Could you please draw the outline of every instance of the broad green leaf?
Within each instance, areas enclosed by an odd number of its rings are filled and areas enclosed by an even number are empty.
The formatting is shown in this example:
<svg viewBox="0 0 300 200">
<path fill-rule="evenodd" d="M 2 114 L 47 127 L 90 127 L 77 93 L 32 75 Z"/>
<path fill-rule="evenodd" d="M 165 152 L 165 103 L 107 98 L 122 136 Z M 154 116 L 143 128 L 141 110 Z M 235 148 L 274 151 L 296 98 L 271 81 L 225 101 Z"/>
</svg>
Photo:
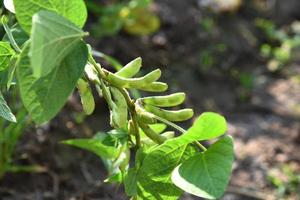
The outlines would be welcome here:
<svg viewBox="0 0 300 200">
<path fill-rule="evenodd" d="M 222 138 L 212 145 L 210 146 L 208 150 L 192 157 L 185 161 L 180 165 L 176 167 L 172 174 L 172 180 L 174 184 L 183 190 L 194 195 L 204 198 L 210 199 L 214 199 L 218 198 L 222 196 L 225 190 L 229 180 L 231 173 L 232 164 L 234 159 L 233 141 L 230 136 L 225 136 L 227 137 Z"/>
<path fill-rule="evenodd" d="M 22 52 L 17 63 L 17 76 L 19 84 L 21 97 L 24 105 L 33 119 L 38 124 L 43 123 L 53 118 L 58 113 L 65 103 L 75 87 L 78 80 L 82 75 L 88 56 L 87 46 L 83 42 L 78 44 L 76 48 L 66 56 L 62 62 L 60 67 L 55 68 L 55 70 L 46 76 L 41 78 L 37 78 L 33 76 L 32 68 L 30 66 L 30 60 L 28 56 L 29 48 L 29 42 Z"/>
<path fill-rule="evenodd" d="M 46 75 L 53 71 L 57 67 L 59 67 L 61 62 L 65 57 L 69 53 L 80 43 L 83 36 L 87 34 L 63 17 L 56 14 L 56 13 L 48 11 L 41 11 L 33 16 L 32 33 L 31 37 L 30 58 L 31 65 L 33 72 L 36 77 L 41 77 Z"/>
<path fill-rule="evenodd" d="M 0 117 L 1 117 L 7 120 L 12 122 L 16 122 L 16 118 L 15 117 L 8 106 L 1 92 L 0 93 Z"/>
<path fill-rule="evenodd" d="M 5 70 L 7 69 L 9 65 L 10 59 L 15 53 L 15 52 L 11 47 L 9 43 L 7 42 L 0 41 L 0 72 Z"/>
<path fill-rule="evenodd" d="M 85 139 L 72 139 L 64 141 L 61 143 L 71 145 L 79 148 L 84 149 L 96 154 L 97 155 L 101 158 L 105 158 L 110 159 L 114 158 L 118 155 L 119 151 L 118 149 L 110 144 L 105 143 L 105 138 L 93 137 L 95 138 Z"/>
<path fill-rule="evenodd" d="M 85 4 L 83 0 L 14 0 L 14 3 L 16 14 L 17 19 L 23 29 L 29 34 L 31 30 L 32 20 L 32 16 L 36 13 L 42 10 L 46 10 L 55 12 L 69 20 L 79 27 L 82 28 L 85 23 L 87 16 L 87 10 Z"/>
<path fill-rule="evenodd" d="M 11 29 L 11 32 L 15 41 L 16 41 L 17 45 L 21 47 L 29 38 L 28 36 L 20 26 L 19 24 L 15 24 Z M 3 38 L 3 41 L 5 41 L 9 42 L 9 39 L 6 33 Z"/>
<path fill-rule="evenodd" d="M 89 83 L 83 80 L 84 79 L 79 79 L 77 85 L 78 90 L 81 98 L 81 102 L 83 107 L 83 111 L 88 115 L 92 114 L 95 108 L 95 103 L 91 88 L 90 87 Z"/>
<path fill-rule="evenodd" d="M 138 173 L 137 182 L 138 187 L 137 189 L 138 197 L 145 199 L 177 199 L 181 195 L 182 191 L 177 188 L 171 181 L 171 174 L 174 168 L 180 163 L 187 159 L 195 154 L 197 150 L 192 146 L 187 144 L 187 140 L 179 138 L 174 138 L 176 139 L 171 139 L 160 145 L 155 148 L 146 155 L 140 168 Z"/>
<path fill-rule="evenodd" d="M 226 121 L 224 117 L 216 113 L 210 112 L 205 112 L 198 117 L 191 128 L 188 129 L 188 130 L 182 137 L 186 138 L 192 141 L 196 141 L 196 140 L 200 141 L 212 139 L 216 138 L 222 135 L 226 132 L 227 128 L 227 126 Z"/>
</svg>

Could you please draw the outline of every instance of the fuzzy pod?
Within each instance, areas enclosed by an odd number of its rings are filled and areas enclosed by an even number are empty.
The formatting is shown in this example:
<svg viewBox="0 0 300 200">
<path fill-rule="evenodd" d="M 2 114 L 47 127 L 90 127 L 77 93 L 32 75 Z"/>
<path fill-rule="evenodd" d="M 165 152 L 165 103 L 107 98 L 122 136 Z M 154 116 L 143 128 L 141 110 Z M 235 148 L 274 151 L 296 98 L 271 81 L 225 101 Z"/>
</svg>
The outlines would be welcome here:
<svg viewBox="0 0 300 200">
<path fill-rule="evenodd" d="M 144 104 L 148 104 L 160 107 L 169 107 L 176 106 L 184 102 L 185 98 L 185 93 L 176 93 L 172 94 L 163 96 L 153 96 L 149 97 L 141 98 L 141 100 Z"/>
<path fill-rule="evenodd" d="M 118 87 L 125 88 L 133 88 L 140 89 L 138 88 L 144 87 L 159 79 L 161 75 L 161 70 L 159 69 L 157 69 L 149 73 L 142 77 L 136 78 L 124 78 L 115 74 L 112 73 L 105 70 L 106 77 L 107 81 L 114 85 Z"/>
<path fill-rule="evenodd" d="M 122 77 L 126 78 L 130 78 L 137 74 L 139 72 L 142 65 L 142 61 L 141 57 L 138 57 L 127 64 L 117 72 L 115 74 Z"/>
<path fill-rule="evenodd" d="M 175 122 L 188 120 L 188 119 L 192 118 L 194 113 L 192 109 L 183 109 L 174 111 L 172 110 L 166 110 L 159 108 L 155 106 L 150 105 L 146 105 L 144 106 L 145 110 L 169 121 L 173 121 Z"/>
</svg>

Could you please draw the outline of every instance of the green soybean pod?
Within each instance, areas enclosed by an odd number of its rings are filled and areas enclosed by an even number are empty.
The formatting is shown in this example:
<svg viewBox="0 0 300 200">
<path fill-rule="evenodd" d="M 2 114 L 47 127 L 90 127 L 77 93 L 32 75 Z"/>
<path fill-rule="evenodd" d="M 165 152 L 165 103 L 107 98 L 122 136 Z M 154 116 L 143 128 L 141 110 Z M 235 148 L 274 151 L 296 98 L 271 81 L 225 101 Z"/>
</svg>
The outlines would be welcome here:
<svg viewBox="0 0 300 200">
<path fill-rule="evenodd" d="M 173 131 L 168 131 L 163 133 L 160 135 L 166 138 L 166 139 L 170 139 L 175 137 L 175 132 Z"/>
<path fill-rule="evenodd" d="M 113 102 L 110 115 L 111 117 L 111 123 L 112 127 L 117 128 L 123 128 L 125 127 L 127 123 L 128 113 L 127 107 L 127 103 L 124 97 L 120 91 L 118 89 L 111 87 L 110 90 L 113 98 Z"/>
<path fill-rule="evenodd" d="M 145 86 L 138 87 L 137 89 L 150 92 L 163 92 L 167 90 L 168 89 L 168 85 L 166 83 L 160 82 L 155 82 L 151 83 Z"/>
<path fill-rule="evenodd" d="M 86 75 L 90 81 L 94 82 L 95 83 L 100 84 L 100 82 L 97 72 L 92 64 L 88 63 L 87 63 L 84 70 Z"/>
<path fill-rule="evenodd" d="M 136 136 L 137 132 L 135 128 L 134 124 L 132 120 L 129 120 L 128 123 L 128 134 L 135 136 Z"/>
<path fill-rule="evenodd" d="M 143 137 L 141 140 L 141 142 L 143 145 L 152 146 L 157 145 L 157 143 L 147 137 Z M 165 137 L 165 140 L 169 139 L 174 138 L 175 134 L 173 131 L 168 131 L 161 134 L 161 135 L 164 139 Z"/>
<path fill-rule="evenodd" d="M 157 123 L 157 121 L 154 117 L 152 113 L 149 113 L 143 109 L 137 104 L 136 103 L 136 107 L 135 105 L 137 116 L 139 121 L 147 124 L 153 124 Z"/>
<path fill-rule="evenodd" d="M 141 57 L 138 57 L 127 64 L 117 72 L 115 74 L 122 77 L 126 78 L 130 78 L 137 74 L 139 72 L 142 65 L 142 61 Z"/>
<path fill-rule="evenodd" d="M 149 73 L 142 77 L 136 78 L 124 78 L 115 74 L 112 73 L 105 70 L 106 77 L 108 81 L 109 82 L 119 87 L 130 88 L 137 88 L 145 86 L 159 79 L 161 75 L 161 71 L 158 69 L 155 70 Z"/>
<path fill-rule="evenodd" d="M 164 96 L 154 96 L 142 98 L 141 99 L 143 103 L 152 105 L 160 107 L 169 107 L 176 106 L 182 103 L 185 99 L 185 93 L 179 92 L 181 93 L 176 93 Z"/>
<path fill-rule="evenodd" d="M 77 87 L 81 98 L 81 102 L 83 107 L 83 111 L 88 115 L 92 114 L 95 108 L 95 104 L 94 99 L 91 88 L 90 87 L 89 83 L 82 79 L 79 79 L 77 83 Z"/>
<path fill-rule="evenodd" d="M 123 172 L 128 169 L 128 167 L 130 159 L 130 152 L 129 148 L 126 148 L 123 153 L 124 154 L 124 158 L 122 162 L 120 163 L 119 168 L 122 172 Z"/>
<path fill-rule="evenodd" d="M 140 128 L 141 128 L 148 138 L 149 138 L 158 144 L 162 144 L 166 139 L 166 138 L 162 136 L 159 134 L 158 134 L 146 124 L 142 123 L 139 123 Z"/>
<path fill-rule="evenodd" d="M 190 119 L 193 115 L 194 114 L 192 109 L 183 109 L 174 111 L 170 110 L 166 110 L 150 105 L 145 105 L 144 108 L 149 112 L 153 113 L 153 114 L 165 119 L 169 121 L 175 121 L 173 122 L 180 121 L 184 121 Z"/>
</svg>

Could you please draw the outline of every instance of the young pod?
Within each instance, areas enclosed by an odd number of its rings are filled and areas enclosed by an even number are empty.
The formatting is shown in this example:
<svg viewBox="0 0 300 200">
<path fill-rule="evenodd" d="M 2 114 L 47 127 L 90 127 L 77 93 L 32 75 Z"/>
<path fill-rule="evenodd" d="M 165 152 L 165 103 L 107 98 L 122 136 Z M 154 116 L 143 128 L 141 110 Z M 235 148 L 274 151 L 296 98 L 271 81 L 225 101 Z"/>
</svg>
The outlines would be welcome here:
<svg viewBox="0 0 300 200">
<path fill-rule="evenodd" d="M 119 87 L 128 88 L 139 88 L 147 85 L 159 79 L 161 75 L 161 71 L 158 69 L 155 70 L 149 73 L 142 77 L 136 78 L 124 78 L 115 74 L 112 73 L 105 70 L 106 77 L 107 79 L 110 83 Z"/>
<path fill-rule="evenodd" d="M 142 61 L 141 57 L 139 57 L 135 59 L 130 62 L 122 68 L 117 72 L 115 74 L 122 77 L 126 78 L 130 78 L 137 74 L 139 72 L 142 65 Z"/>
<path fill-rule="evenodd" d="M 163 92 L 167 90 L 168 89 L 168 85 L 166 83 L 160 82 L 155 82 L 151 83 L 145 86 L 138 87 L 137 89 L 144 90 L 142 91 L 155 92 Z"/>
<path fill-rule="evenodd" d="M 132 120 L 129 120 L 128 125 L 128 134 L 135 136 L 137 135 L 137 131 Z"/>
<path fill-rule="evenodd" d="M 112 127 L 117 128 L 123 128 L 126 126 L 127 122 L 128 113 L 127 108 L 127 103 L 125 99 L 119 90 L 115 88 L 111 87 L 110 89 L 113 99 L 113 101 L 111 111 L 111 123 Z"/>
<path fill-rule="evenodd" d="M 146 124 L 142 123 L 139 123 L 140 128 L 141 128 L 148 138 L 149 138 L 153 141 L 158 144 L 162 144 L 166 139 L 166 138 L 162 136 L 159 134 L 158 134 Z"/>
<path fill-rule="evenodd" d="M 153 96 L 149 97 L 141 98 L 141 100 L 144 104 L 148 104 L 160 107 L 169 107 L 176 106 L 182 103 L 185 99 L 185 93 L 175 93 L 173 94 L 172 94 L 164 96 Z"/>
<path fill-rule="evenodd" d="M 170 110 L 166 110 L 150 105 L 145 105 L 144 107 L 146 111 L 153 113 L 153 114 L 165 119 L 169 121 L 173 121 L 175 122 L 180 121 L 184 121 L 190 119 L 193 115 L 194 114 L 192 109 L 183 109 L 174 111 Z"/>
<path fill-rule="evenodd" d="M 79 79 L 77 83 L 77 87 L 81 98 L 81 102 L 83 107 L 83 111 L 88 115 L 92 114 L 95 108 L 95 104 L 94 99 L 91 88 L 90 87 L 89 83 L 82 79 Z"/>
</svg>

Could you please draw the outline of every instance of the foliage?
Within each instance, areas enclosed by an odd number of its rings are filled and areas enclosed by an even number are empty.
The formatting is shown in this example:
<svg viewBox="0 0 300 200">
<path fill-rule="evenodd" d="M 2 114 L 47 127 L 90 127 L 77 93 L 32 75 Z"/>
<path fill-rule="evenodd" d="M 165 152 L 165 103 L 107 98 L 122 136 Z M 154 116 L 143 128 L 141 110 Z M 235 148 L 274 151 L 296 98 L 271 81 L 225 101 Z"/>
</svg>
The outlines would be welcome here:
<svg viewBox="0 0 300 200">
<path fill-rule="evenodd" d="M 158 17 L 151 11 L 150 6 L 152 2 L 151 0 L 135 0 L 119 1 L 115 1 L 111 4 L 107 6 L 101 6 L 93 1 L 89 0 L 87 3 L 89 10 L 99 17 L 97 24 L 94 27 L 92 33 L 99 37 L 115 35 L 116 34 L 123 29 L 126 32 L 133 35 L 149 35 L 155 32 L 159 29 L 160 25 L 160 21 Z"/>
<path fill-rule="evenodd" d="M 95 106 L 94 98 L 89 85 L 94 85 L 97 89 L 99 95 L 104 97 L 110 110 L 110 120 L 113 130 L 106 133 L 98 133 L 93 138 L 75 139 L 68 140 L 63 143 L 91 151 L 100 157 L 108 170 L 107 182 L 124 183 L 126 193 L 134 199 L 178 199 L 184 191 L 200 197 L 212 199 L 219 198 L 224 192 L 230 176 L 233 159 L 233 142 L 230 136 L 222 136 L 226 131 L 226 121 L 221 115 L 209 112 L 203 113 L 187 131 L 173 123 L 184 121 L 193 117 L 193 110 L 188 108 L 174 110 L 168 108 L 181 105 L 185 99 L 185 93 L 177 93 L 159 96 L 141 97 L 137 99 L 132 99 L 129 91 L 136 90 L 154 92 L 163 92 L 167 90 L 168 84 L 158 81 L 162 72 L 158 69 L 137 78 L 142 66 L 142 58 L 137 58 L 113 73 L 103 68 L 95 61 L 91 47 L 84 42 L 83 38 L 87 34 L 81 30 L 86 9 L 82 0 L 73 1 L 69 4 L 59 3 L 55 0 L 24 1 L 14 0 L 14 5 L 19 26 L 17 36 L 8 25 L 4 17 L 2 21 L 10 46 L 15 52 L 14 59 L 10 59 L 9 66 L 4 68 L 10 71 L 12 81 L 16 79 L 22 101 L 24 106 L 35 123 L 39 125 L 48 121 L 57 115 L 74 89 L 78 87 L 84 111 L 88 114 L 92 114 Z M 182 134 L 177 138 L 173 132 L 163 132 L 167 125 Z M 212 139 L 216 141 L 207 149 L 200 142 Z M 130 164 L 131 149 L 135 150 L 135 165 Z M 11 119 L 12 115 L 2 97 L 2 104 L 9 113 L 10 118 L 5 115 L 1 117 Z M 17 42 L 25 35 L 29 35 L 28 41 L 21 43 Z M 10 126 L 18 126 L 22 121 L 18 118 L 18 123 Z M 3 57 L 8 54 L 2 51 Z M 8 131 L 9 137 L 12 132 Z"/>
<path fill-rule="evenodd" d="M 276 192 L 278 199 L 289 199 L 289 196 L 292 200 L 294 194 L 299 196 L 300 194 L 300 188 L 299 190 L 300 182 L 300 174 L 295 171 L 292 166 L 293 165 L 285 164 L 284 165 L 278 168 L 274 168 L 269 171 L 268 174 L 268 179 L 276 188 Z"/>
<path fill-rule="evenodd" d="M 262 44 L 260 48 L 261 56 L 268 60 L 268 69 L 271 71 L 277 71 L 281 69 L 291 60 L 293 51 L 296 48 L 300 46 L 300 37 L 299 26 L 299 22 L 293 22 L 290 26 L 279 29 L 276 26 L 272 21 L 260 18 L 255 21 L 257 27 L 261 29 L 266 37 L 266 41 Z"/>
<path fill-rule="evenodd" d="M 33 165 L 19 165 L 14 163 L 12 158 L 13 156 L 15 147 L 18 141 L 25 129 L 29 125 L 29 120 L 27 115 L 26 110 L 18 105 L 14 104 L 13 110 L 17 110 L 16 120 L 18 120 L 18 123 L 8 123 L 4 118 L 0 118 L 0 174 L 0 178 L 7 172 L 33 172 L 31 171 L 38 172 L 44 170 L 41 166 Z M 16 98 L 16 93 L 14 89 L 11 99 Z"/>
</svg>

